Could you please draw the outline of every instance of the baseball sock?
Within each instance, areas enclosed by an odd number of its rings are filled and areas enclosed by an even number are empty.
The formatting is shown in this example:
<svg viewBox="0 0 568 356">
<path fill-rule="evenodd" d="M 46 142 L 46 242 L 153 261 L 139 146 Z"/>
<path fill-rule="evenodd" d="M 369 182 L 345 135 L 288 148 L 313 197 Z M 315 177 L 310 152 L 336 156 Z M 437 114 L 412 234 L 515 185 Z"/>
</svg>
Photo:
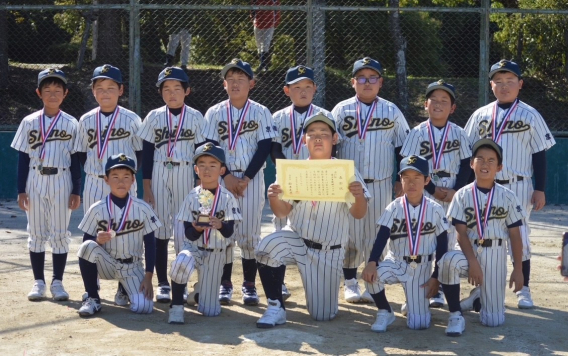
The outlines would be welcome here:
<svg viewBox="0 0 568 356">
<path fill-rule="evenodd" d="M 45 252 L 38 252 L 38 253 L 30 251 L 30 260 L 34 277 L 34 280 L 42 280 L 45 282 L 44 272 L 45 256 Z"/>
<path fill-rule="evenodd" d="M 155 268 L 157 276 L 159 286 L 169 286 L 167 275 L 167 267 L 168 251 L 168 247 L 169 239 L 161 240 L 163 239 L 156 239 L 156 257 Z"/>
<path fill-rule="evenodd" d="M 233 263 L 232 262 L 224 265 L 223 270 L 223 272 L 221 280 L 223 283 L 223 281 L 227 281 L 231 282 L 232 274 Z"/>
<path fill-rule="evenodd" d="M 279 267 L 282 278 L 282 284 L 284 284 L 284 282 L 286 271 L 286 264 L 285 266 L 284 264 Z"/>
<path fill-rule="evenodd" d="M 461 311 L 460 300 L 460 284 L 451 285 L 443 284 L 443 288 L 446 299 L 448 306 L 449 311 L 452 312 Z"/>
<path fill-rule="evenodd" d="M 80 270 L 84 285 L 89 297 L 95 299 L 100 300 L 98 292 L 98 288 L 97 277 L 98 275 L 96 263 L 92 263 L 82 258 L 79 258 L 79 264 Z"/>
<path fill-rule="evenodd" d="M 265 294 L 268 299 L 277 300 L 279 301 L 282 308 L 285 309 L 284 303 L 282 297 L 282 286 L 283 280 L 282 269 L 278 267 L 277 268 L 268 266 L 264 264 L 258 263 L 258 272 Z"/>
<path fill-rule="evenodd" d="M 529 286 L 530 274 L 531 267 L 530 260 L 531 259 L 524 261 L 522 261 L 522 270 L 524 279 L 524 283 L 523 285 L 527 287 Z"/>
<path fill-rule="evenodd" d="M 344 276 L 345 280 L 354 279 L 356 279 L 357 275 L 357 268 L 343 268 Z"/>
<path fill-rule="evenodd" d="M 390 312 L 392 312 L 390 305 L 386 297 L 385 291 L 384 289 L 380 292 L 375 294 L 371 294 L 372 297 L 376 305 L 379 310 L 386 310 Z"/>
<path fill-rule="evenodd" d="M 62 281 L 64 272 L 66 266 L 66 262 L 68 254 L 66 253 L 58 254 L 54 254 L 53 252 L 52 256 L 53 270 L 53 277 L 54 281 L 56 279 Z"/>
<path fill-rule="evenodd" d="M 243 273 L 244 277 L 244 281 L 249 282 L 255 283 L 257 271 L 257 263 L 256 259 L 244 259 L 243 257 L 242 261 Z"/>
<path fill-rule="evenodd" d="M 186 284 L 179 284 L 173 281 L 171 282 L 172 296 L 171 306 L 174 305 L 183 305 L 184 303 L 183 297 L 184 295 L 185 288 Z"/>
</svg>

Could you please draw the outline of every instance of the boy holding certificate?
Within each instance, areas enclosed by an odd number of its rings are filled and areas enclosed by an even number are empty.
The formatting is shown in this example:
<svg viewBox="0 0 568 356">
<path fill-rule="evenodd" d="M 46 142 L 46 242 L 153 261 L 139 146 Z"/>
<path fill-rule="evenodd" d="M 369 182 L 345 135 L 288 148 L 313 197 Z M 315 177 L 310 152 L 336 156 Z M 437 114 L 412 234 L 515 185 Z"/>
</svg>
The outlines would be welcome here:
<svg viewBox="0 0 568 356">
<path fill-rule="evenodd" d="M 348 216 L 360 219 L 367 213 L 367 202 L 370 197 L 360 175 L 356 172 L 356 180 L 349 184 L 349 191 L 355 198 L 355 203 L 318 201 L 289 201 L 278 198 L 283 191 L 276 181 L 268 188 L 268 196 L 271 208 L 276 217 L 288 216 L 289 224 L 282 229 L 263 238 L 255 251 L 258 264 L 259 275 L 268 301 L 268 307 L 264 314 L 257 322 L 258 328 L 269 328 L 286 323 L 286 312 L 282 298 L 283 266 L 289 264 L 297 264 L 304 286 L 308 311 L 314 320 L 331 320 L 337 315 L 339 286 L 345 246 L 347 240 L 349 224 Z M 309 160 L 331 160 L 332 146 L 339 140 L 334 120 L 321 113 L 308 118 L 304 124 L 302 141 L 309 151 Z"/>
</svg>

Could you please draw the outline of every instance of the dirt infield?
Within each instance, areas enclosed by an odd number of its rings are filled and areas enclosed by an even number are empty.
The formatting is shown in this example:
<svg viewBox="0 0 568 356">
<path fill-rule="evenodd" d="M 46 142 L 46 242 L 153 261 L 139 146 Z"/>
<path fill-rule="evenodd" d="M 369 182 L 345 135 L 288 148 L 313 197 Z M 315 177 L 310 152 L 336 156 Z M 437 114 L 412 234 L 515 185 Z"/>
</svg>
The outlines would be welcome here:
<svg viewBox="0 0 568 356">
<path fill-rule="evenodd" d="M 64 283 L 72 298 L 67 302 L 42 301 L 28 302 L 26 296 L 33 283 L 33 279 L 26 247 L 25 216 L 17 207 L 17 203 L 2 201 L 0 205 L 0 312 L 0 355 L 54 355 L 79 354 L 116 355 L 215 354 L 278 355 L 291 353 L 306 354 L 368 354 L 511 355 L 568 354 L 568 283 L 563 283 L 556 268 L 562 232 L 568 229 L 568 206 L 554 206 L 533 214 L 532 231 L 533 240 L 532 279 L 531 285 L 536 306 L 534 310 L 520 310 L 516 308 L 516 299 L 511 291 L 506 298 L 507 309 L 505 326 L 490 329 L 481 325 L 476 313 L 465 313 L 466 331 L 462 337 L 450 338 L 443 335 L 448 315 L 448 310 L 433 310 L 432 325 L 429 330 L 415 331 L 407 329 L 405 320 L 398 312 L 404 299 L 400 286 L 387 286 L 387 295 L 398 317 L 385 334 L 373 334 L 370 329 L 377 310 L 370 304 L 346 304 L 340 292 L 340 313 L 332 322 L 314 322 L 307 314 L 303 290 L 297 269 L 289 266 L 286 278 L 287 285 L 293 295 L 287 302 L 287 324 L 268 330 L 256 329 L 255 323 L 265 309 L 265 298 L 261 292 L 261 305 L 257 307 L 246 307 L 242 304 L 240 290 L 236 290 L 232 306 L 224 307 L 220 317 L 210 318 L 200 316 L 194 307 L 186 307 L 185 325 L 167 325 L 167 304 L 156 304 L 152 315 L 135 315 L 125 308 L 112 305 L 117 282 L 101 281 L 102 312 L 90 319 L 82 319 L 77 314 L 83 287 L 75 254 L 81 239 L 77 226 L 82 214 L 79 210 L 73 213 L 71 227 L 73 238 Z M 233 281 L 238 286 L 242 280 L 241 265 L 236 263 Z M 51 278 L 51 257 L 48 251 L 46 258 L 46 280 Z M 270 232 L 268 212 L 265 208 L 263 234 Z M 174 256 L 173 245 L 170 250 L 170 259 Z M 470 287 L 464 287 L 464 293 L 468 293 Z"/>
</svg>

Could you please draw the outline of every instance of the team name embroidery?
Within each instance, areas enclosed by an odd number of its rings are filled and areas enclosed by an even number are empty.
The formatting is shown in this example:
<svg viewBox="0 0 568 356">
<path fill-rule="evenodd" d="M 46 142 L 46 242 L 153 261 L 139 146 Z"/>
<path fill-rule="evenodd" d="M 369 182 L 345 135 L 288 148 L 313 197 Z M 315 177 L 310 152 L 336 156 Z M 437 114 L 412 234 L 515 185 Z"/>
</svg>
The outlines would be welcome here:
<svg viewBox="0 0 568 356">
<path fill-rule="evenodd" d="M 420 143 L 420 151 L 419 155 L 424 157 L 424 158 L 428 159 L 432 157 L 432 153 L 431 144 L 429 141 L 424 141 Z M 447 141 L 444 146 L 444 150 L 443 153 L 446 153 L 459 150 L 460 148 L 460 141 L 456 139 L 456 140 L 451 141 Z M 437 150 L 441 149 L 439 147 L 441 143 L 438 143 L 436 147 L 436 151 Z"/>
<path fill-rule="evenodd" d="M 131 136 L 131 132 L 128 131 L 123 128 L 113 128 L 110 135 L 109 140 L 118 140 L 126 138 Z M 96 130 L 95 128 L 87 130 L 88 140 L 88 147 L 91 148 L 95 147 L 97 143 L 96 136 Z M 105 136 L 108 129 L 108 125 L 103 131 L 101 136 Z"/>
<path fill-rule="evenodd" d="M 491 206 L 491 210 L 490 215 L 488 220 L 497 219 L 505 219 L 508 215 L 508 210 L 504 207 Z M 475 229 L 476 227 L 475 209 L 472 207 L 467 207 L 464 211 L 466 218 L 466 225 L 468 228 Z"/>
<path fill-rule="evenodd" d="M 166 127 L 154 130 L 155 136 L 154 142 L 157 149 L 164 145 L 168 143 L 170 137 L 173 137 L 173 132 L 177 131 L 177 126 L 175 126 L 172 132 L 169 132 L 168 128 Z M 178 141 L 190 141 L 195 139 L 195 133 L 190 129 L 186 129 L 182 128 L 179 136 Z"/>
<path fill-rule="evenodd" d="M 256 130 L 259 128 L 259 124 L 255 121 L 250 120 L 252 121 L 245 121 L 240 132 L 241 136 L 244 133 L 257 131 Z M 220 136 L 221 140 L 227 140 L 228 138 L 228 124 L 226 121 L 222 121 L 218 123 L 219 128 L 218 129 L 218 133 Z"/>
<path fill-rule="evenodd" d="M 393 224 L 391 228 L 391 239 L 394 239 L 408 236 L 407 230 L 406 219 L 397 219 L 393 219 Z M 437 227 L 433 223 L 429 222 L 423 222 L 421 229 L 421 234 L 426 235 L 435 233 Z M 416 229 L 417 219 L 412 219 L 411 224 L 413 229 Z"/>
<path fill-rule="evenodd" d="M 283 147 L 290 147 L 292 143 L 291 129 L 289 128 L 283 128 L 281 131 L 281 135 L 282 139 Z M 302 132 L 303 128 L 303 124 L 302 124 L 297 131 L 296 135 L 297 134 L 298 135 Z"/>
<path fill-rule="evenodd" d="M 502 134 L 507 134 L 523 132 L 531 129 L 531 125 L 520 120 L 518 121 L 508 121 L 505 125 L 505 127 Z M 490 138 L 492 134 L 491 121 L 487 120 L 484 120 L 479 123 L 479 137 L 488 137 Z"/>
<path fill-rule="evenodd" d="M 137 219 L 132 220 L 127 220 L 122 230 L 116 233 L 117 236 L 119 236 L 138 231 L 142 230 L 145 226 L 144 221 Z M 97 224 L 97 231 L 108 231 L 108 220 L 100 220 Z M 116 231 L 120 227 L 117 225 L 121 222 L 113 222 L 111 229 Z"/>
<path fill-rule="evenodd" d="M 66 130 L 53 129 L 46 142 L 59 141 L 67 141 L 72 139 L 72 135 L 67 133 Z M 41 138 L 41 133 L 37 130 L 30 130 L 29 135 L 28 144 L 30 145 L 31 149 L 35 149 L 41 146 L 42 143 Z"/>
<path fill-rule="evenodd" d="M 390 120 L 389 118 L 372 118 L 366 131 L 388 130 L 394 128 L 395 122 Z M 352 116 L 346 116 L 343 120 L 342 130 L 345 132 L 345 136 L 350 137 L 348 138 L 358 135 L 358 128 L 357 119 Z"/>
</svg>

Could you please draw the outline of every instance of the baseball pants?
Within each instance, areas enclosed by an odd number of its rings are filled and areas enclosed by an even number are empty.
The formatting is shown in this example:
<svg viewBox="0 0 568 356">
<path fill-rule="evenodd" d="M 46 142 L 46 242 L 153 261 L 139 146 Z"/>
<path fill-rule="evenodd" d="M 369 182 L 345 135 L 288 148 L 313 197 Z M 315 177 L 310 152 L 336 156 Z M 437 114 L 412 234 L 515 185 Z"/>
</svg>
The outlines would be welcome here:
<svg viewBox="0 0 568 356">
<path fill-rule="evenodd" d="M 188 65 L 190 55 L 191 35 L 187 29 L 182 29 L 177 33 L 169 35 L 169 39 L 167 47 L 167 55 L 175 56 L 176 50 L 181 41 L 181 50 L 180 54 L 181 58 L 181 65 Z"/>
</svg>

